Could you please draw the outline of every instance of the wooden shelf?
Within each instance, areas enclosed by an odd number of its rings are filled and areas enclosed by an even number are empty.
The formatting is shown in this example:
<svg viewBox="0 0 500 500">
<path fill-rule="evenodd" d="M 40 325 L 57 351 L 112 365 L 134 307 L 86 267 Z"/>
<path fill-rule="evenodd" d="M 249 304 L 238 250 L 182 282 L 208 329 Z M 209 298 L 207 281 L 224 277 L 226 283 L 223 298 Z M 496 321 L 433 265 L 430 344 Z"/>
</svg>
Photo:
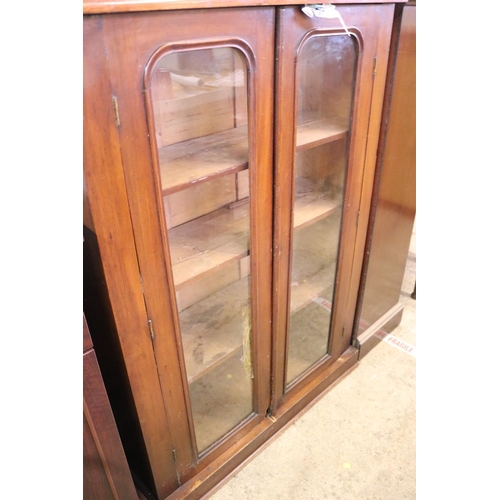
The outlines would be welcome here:
<svg viewBox="0 0 500 500">
<path fill-rule="evenodd" d="M 223 208 L 170 230 L 169 237 L 172 268 L 176 290 L 180 289 L 194 280 L 221 269 L 222 266 L 243 258 L 249 255 L 250 228 L 249 217 L 249 201 L 234 208 Z M 301 229 L 330 215 L 336 208 L 340 206 L 342 202 L 326 198 L 319 198 L 314 195 L 305 195 L 296 204 L 294 212 L 294 229 Z"/>
<path fill-rule="evenodd" d="M 218 365 L 238 350 L 242 350 L 245 323 L 242 311 L 250 311 L 249 301 L 250 295 L 249 278 L 243 278 L 225 287 L 213 294 L 199 301 L 179 314 L 180 319 L 185 360 L 189 384 L 200 377 L 208 370 Z M 207 316 L 211 318 L 207 322 Z"/>
<path fill-rule="evenodd" d="M 346 137 L 348 130 L 348 124 L 345 119 L 338 117 L 311 121 L 307 122 L 298 126 L 297 130 L 296 151 L 307 149 L 314 147 Z"/>
<path fill-rule="evenodd" d="M 293 226 L 295 230 L 304 228 L 332 214 L 336 208 L 341 206 L 341 200 L 336 200 L 326 197 L 318 197 L 318 193 L 311 193 L 296 199 L 293 217 Z"/>
<path fill-rule="evenodd" d="M 248 202 L 235 208 L 223 208 L 177 227 L 169 230 L 170 249 L 175 288 L 180 289 L 194 279 L 200 278 L 210 272 L 219 270 L 222 265 L 241 259 L 249 254 L 249 235 Z"/>
<path fill-rule="evenodd" d="M 220 132 L 174 144 L 159 149 L 160 172 L 163 196 L 188 188 L 196 183 L 209 181 L 220 176 L 238 172 L 248 168 L 248 126 L 240 126 Z M 298 127 L 296 149 L 299 151 L 317 146 L 346 137 L 348 129 L 344 119 L 337 118 L 306 122 Z"/>
<path fill-rule="evenodd" d="M 290 314 L 291 316 L 312 302 L 316 297 L 322 297 L 323 290 L 331 289 L 332 283 L 332 276 L 334 276 L 336 261 L 332 261 L 320 272 L 308 278 L 307 280 L 294 286 L 292 283 L 291 293 Z M 332 297 L 323 297 L 330 301 Z"/>
<path fill-rule="evenodd" d="M 328 232 L 338 233 L 341 222 L 341 215 L 339 211 L 331 214 L 330 218 L 319 223 L 319 225 L 311 229 L 313 233 L 308 233 L 301 237 L 302 241 L 294 244 L 291 282 L 290 315 L 293 315 L 319 297 L 321 297 L 331 302 L 337 262 L 337 250 L 334 246 L 336 240 Z"/>
<path fill-rule="evenodd" d="M 331 314 L 331 302 L 333 291 L 332 283 L 329 288 L 320 292 L 316 298 L 298 311 L 290 318 L 289 329 L 287 375 L 287 384 L 292 383 L 296 378 L 307 370 L 327 354 L 328 348 L 328 344 Z"/>
<path fill-rule="evenodd" d="M 215 367 L 242 349 L 243 339 L 243 323 L 242 311 L 248 307 L 249 291 L 249 277 L 243 277 L 199 300 L 179 313 L 188 379 L 191 384 L 209 370 Z M 247 203 L 232 209 L 227 207 L 173 229 L 169 233 L 176 291 L 202 277 L 219 270 L 226 264 L 240 260 L 249 255 L 248 213 L 249 207 Z M 315 300 L 314 296 L 331 286 L 335 262 L 330 262 L 318 272 L 292 289 L 291 315 Z M 297 202 L 294 217 L 294 229 L 301 229 L 332 214 L 341 203 L 327 198 L 316 198 L 312 195 L 306 195 Z M 210 314 L 210 322 L 206 322 L 207 314 Z M 214 232 L 214 226 L 221 230 Z"/>
<path fill-rule="evenodd" d="M 241 360 L 242 355 L 241 350 L 235 350 L 232 355 L 227 357 L 215 367 L 191 384 L 189 390 L 191 402 L 191 408 L 196 431 L 196 439 L 199 451 L 203 451 L 218 440 L 222 438 L 253 412 L 252 401 L 253 381 L 248 375 Z M 213 405 L 215 399 L 219 404 Z"/>
<path fill-rule="evenodd" d="M 248 126 L 241 126 L 160 148 L 158 153 L 159 157 L 161 182 L 163 195 L 170 194 L 187 188 L 194 184 L 211 180 L 221 176 L 248 169 Z"/>
</svg>

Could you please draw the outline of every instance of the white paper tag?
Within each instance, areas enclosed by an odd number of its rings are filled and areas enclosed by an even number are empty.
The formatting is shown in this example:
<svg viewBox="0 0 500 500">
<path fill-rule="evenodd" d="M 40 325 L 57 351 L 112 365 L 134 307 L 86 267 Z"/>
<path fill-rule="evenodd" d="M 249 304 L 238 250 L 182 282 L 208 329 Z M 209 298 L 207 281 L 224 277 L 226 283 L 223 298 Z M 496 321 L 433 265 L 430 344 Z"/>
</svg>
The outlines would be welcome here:
<svg viewBox="0 0 500 500">
<path fill-rule="evenodd" d="M 309 5 L 306 5 L 301 9 L 304 14 L 311 18 L 315 17 L 319 18 L 332 19 L 336 18 L 339 19 L 347 35 L 351 36 L 347 28 L 341 15 L 337 9 L 336 11 L 336 6 L 331 4 L 313 4 Z"/>
</svg>

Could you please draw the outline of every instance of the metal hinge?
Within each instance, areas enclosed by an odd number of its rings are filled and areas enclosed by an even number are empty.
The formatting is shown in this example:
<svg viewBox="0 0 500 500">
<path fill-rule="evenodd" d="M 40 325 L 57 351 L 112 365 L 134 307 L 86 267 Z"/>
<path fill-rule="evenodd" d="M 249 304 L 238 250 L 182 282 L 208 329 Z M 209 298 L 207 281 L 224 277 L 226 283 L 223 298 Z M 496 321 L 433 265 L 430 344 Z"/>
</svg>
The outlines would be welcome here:
<svg viewBox="0 0 500 500">
<path fill-rule="evenodd" d="M 360 216 L 360 212 L 358 209 L 357 214 L 356 223 L 356 227 L 358 227 Z"/>
<path fill-rule="evenodd" d="M 151 337 L 154 341 L 155 336 L 153 328 L 152 321 L 151 319 L 148 319 L 148 323 Z"/>
<path fill-rule="evenodd" d="M 377 71 L 377 67 L 378 59 L 377 57 L 374 57 L 374 63 L 373 72 L 373 76 L 375 76 Z"/>
<path fill-rule="evenodd" d="M 118 104 L 117 98 L 114 96 L 112 96 L 112 100 L 115 118 L 115 123 L 117 127 L 120 127 L 121 124 L 119 115 Z"/>
<path fill-rule="evenodd" d="M 172 452 L 174 460 L 174 462 L 176 462 L 177 464 L 176 450 L 174 449 L 173 448 Z"/>
<path fill-rule="evenodd" d="M 341 337 L 345 336 L 344 335 L 345 330 L 345 326 L 344 324 L 342 331 Z"/>
</svg>

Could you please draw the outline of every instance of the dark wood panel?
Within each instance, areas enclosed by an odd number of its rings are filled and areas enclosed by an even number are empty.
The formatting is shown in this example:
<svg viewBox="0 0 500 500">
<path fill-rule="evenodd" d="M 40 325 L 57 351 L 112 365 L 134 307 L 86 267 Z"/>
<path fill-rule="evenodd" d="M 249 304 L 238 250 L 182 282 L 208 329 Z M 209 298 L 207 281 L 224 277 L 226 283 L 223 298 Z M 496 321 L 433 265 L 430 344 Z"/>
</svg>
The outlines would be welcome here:
<svg viewBox="0 0 500 500">
<path fill-rule="evenodd" d="M 113 312 L 105 282 L 104 273 L 96 236 L 91 230 L 84 226 L 83 265 L 83 291 L 84 317 L 91 331 L 93 348 L 99 363 L 99 367 L 106 389 L 116 423 L 122 438 L 122 443 L 131 468 L 135 475 L 140 475 L 147 484 L 153 484 L 147 451 L 136 405 L 128 379 L 128 375 L 113 317 Z"/>
<path fill-rule="evenodd" d="M 365 159 L 363 171 L 355 182 L 360 184 L 361 192 L 358 208 L 358 214 L 356 223 L 356 237 L 354 244 L 353 266 L 350 281 L 349 297 L 346 304 L 345 334 L 342 340 L 341 351 L 351 344 L 358 293 L 362 270 L 371 202 L 373 192 L 379 136 L 381 126 L 387 76 L 391 74 L 389 60 L 392 36 L 399 26 L 398 5 L 391 5 L 390 11 L 388 6 L 378 6 L 384 10 L 386 16 L 379 26 L 377 37 L 377 46 L 372 68 L 373 88 L 372 101 L 364 105 L 370 107 L 369 126 L 365 149 Z"/>
<path fill-rule="evenodd" d="M 398 43 L 394 77 L 390 91 L 390 100 L 386 103 L 387 128 L 381 142 L 381 155 L 378 161 L 377 172 L 378 191 L 373 198 L 371 213 L 370 238 L 366 250 L 363 281 L 357 314 L 357 336 L 362 335 L 384 315 L 398 304 L 405 270 L 416 211 L 416 19 L 416 6 L 405 6 L 403 12 L 402 22 Z M 391 321 L 390 324 L 380 325 L 376 328 L 393 329 L 399 322 Z"/>
<path fill-rule="evenodd" d="M 91 500 L 114 499 L 113 491 L 111 489 L 105 470 L 103 463 L 89 427 L 87 420 L 84 413 L 83 426 L 83 500 Z"/>
<path fill-rule="evenodd" d="M 84 456 L 83 460 L 84 468 L 83 474 L 84 480 L 84 500 L 92 500 L 112 499 L 117 500 L 137 500 L 137 496 L 131 475 L 111 409 L 94 351 L 90 350 L 83 355 L 83 385 L 84 407 Z"/>
</svg>

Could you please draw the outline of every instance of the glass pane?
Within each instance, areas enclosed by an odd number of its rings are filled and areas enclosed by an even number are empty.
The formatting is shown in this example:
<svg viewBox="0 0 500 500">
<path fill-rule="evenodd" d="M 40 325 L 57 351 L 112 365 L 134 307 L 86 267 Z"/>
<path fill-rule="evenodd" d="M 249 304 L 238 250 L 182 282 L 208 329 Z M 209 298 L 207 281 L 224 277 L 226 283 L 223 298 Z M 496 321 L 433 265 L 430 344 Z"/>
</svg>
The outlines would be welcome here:
<svg viewBox="0 0 500 500">
<path fill-rule="evenodd" d="M 247 71 L 245 59 L 238 50 L 231 48 L 213 48 L 167 54 L 160 60 L 153 75 L 151 89 L 162 189 L 177 307 L 198 450 L 202 452 L 252 413 L 253 373 L 251 354 L 250 231 L 248 158 Z"/>
<path fill-rule="evenodd" d="M 357 52 L 354 39 L 346 35 L 313 36 L 307 40 L 299 54 L 297 65 L 298 93 L 295 169 L 295 190 L 294 195 L 292 260 L 290 292 L 287 373 L 286 379 L 288 384 L 327 354 L 340 234 L 343 200 Z"/>
</svg>

